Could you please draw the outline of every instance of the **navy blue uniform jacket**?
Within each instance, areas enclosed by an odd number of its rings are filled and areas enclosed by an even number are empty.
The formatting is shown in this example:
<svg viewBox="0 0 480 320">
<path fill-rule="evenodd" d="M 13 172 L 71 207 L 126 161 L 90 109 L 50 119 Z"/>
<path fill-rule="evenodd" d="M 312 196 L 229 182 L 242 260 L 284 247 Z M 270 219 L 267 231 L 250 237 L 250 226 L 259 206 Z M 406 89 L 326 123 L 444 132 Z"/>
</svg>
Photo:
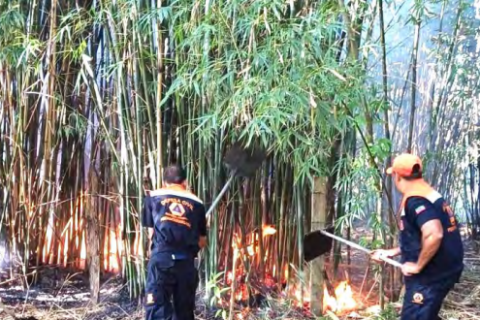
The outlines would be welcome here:
<svg viewBox="0 0 480 320">
<path fill-rule="evenodd" d="M 195 257 L 198 253 L 200 249 L 198 244 L 200 236 L 206 236 L 207 231 L 206 226 L 206 217 L 205 208 L 202 201 L 195 195 L 184 188 L 180 185 L 173 185 L 168 187 L 152 191 L 145 199 L 142 217 L 142 222 L 144 227 L 154 228 L 154 233 L 152 241 L 152 256 L 158 253 L 168 253 Z"/>
<path fill-rule="evenodd" d="M 409 197 L 405 199 L 405 204 L 401 212 L 399 224 L 400 230 L 400 245 L 402 257 L 402 263 L 407 262 L 417 262 L 422 248 L 422 237 L 421 228 L 427 222 L 434 219 L 439 219 L 443 227 L 443 236 L 440 247 L 434 256 L 419 274 L 405 277 L 405 283 L 409 282 L 423 284 L 428 284 L 452 278 L 453 277 L 459 278 L 463 268 L 463 246 L 456 219 L 454 214 L 448 203 L 444 199 L 438 192 L 432 189 L 432 191 L 422 196 L 417 195 Z"/>
</svg>

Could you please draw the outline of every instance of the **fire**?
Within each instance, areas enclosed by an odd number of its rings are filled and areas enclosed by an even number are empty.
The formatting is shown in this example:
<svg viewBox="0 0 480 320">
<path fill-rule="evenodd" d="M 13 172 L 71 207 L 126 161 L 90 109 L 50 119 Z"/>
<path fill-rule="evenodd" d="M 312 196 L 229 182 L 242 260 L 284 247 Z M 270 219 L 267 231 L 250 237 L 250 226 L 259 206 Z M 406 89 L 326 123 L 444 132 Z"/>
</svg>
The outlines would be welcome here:
<svg viewBox="0 0 480 320">
<path fill-rule="evenodd" d="M 247 241 L 246 252 L 250 257 L 252 257 L 259 253 L 259 249 L 258 245 L 259 239 L 259 234 L 257 231 L 246 237 L 248 238 L 245 240 Z M 269 236 L 276 234 L 277 230 L 273 226 L 269 225 L 264 225 L 262 228 L 262 234 L 263 238 Z M 232 242 L 232 248 L 237 249 L 242 249 L 241 242 L 241 237 L 235 233 Z"/>
<path fill-rule="evenodd" d="M 230 271 L 228 271 L 227 276 L 227 284 L 230 284 L 233 280 L 233 273 Z"/>
<path fill-rule="evenodd" d="M 234 233 L 232 240 L 231 246 L 233 250 L 233 265 L 235 269 L 226 271 L 226 285 L 231 285 L 235 280 L 235 292 L 233 292 L 234 300 L 237 301 L 246 301 L 249 297 L 249 287 L 247 283 L 245 283 L 245 277 L 247 272 L 241 264 L 237 266 L 236 260 L 244 260 L 241 258 L 256 259 L 260 255 L 259 245 L 259 232 L 255 231 L 247 235 L 242 240 L 242 234 Z M 262 228 L 262 240 L 277 233 L 275 228 L 269 225 L 264 225 Z M 264 252 L 264 261 L 267 261 L 268 255 L 268 248 Z M 264 281 L 271 286 L 272 281 Z M 277 281 L 273 281 L 274 286 Z"/>
<path fill-rule="evenodd" d="M 331 296 L 325 285 L 324 290 L 323 301 L 324 311 L 328 310 L 338 315 L 341 315 L 358 309 L 359 305 L 355 299 L 352 288 L 346 280 L 338 284 L 334 290 L 335 294 Z M 234 252 L 234 258 L 242 260 L 240 257 L 256 259 L 259 255 L 259 232 L 253 232 L 247 235 L 243 240 L 240 234 L 234 233 L 231 246 Z M 226 271 L 226 285 L 234 287 L 233 298 L 236 301 L 246 301 L 249 297 L 249 288 L 245 280 L 246 271 L 241 264 L 233 262 L 234 269 Z M 274 263 L 270 267 L 262 281 L 262 287 L 267 290 L 275 290 L 276 285 L 280 282 L 288 281 L 289 277 L 289 268 L 288 264 L 277 267 Z M 302 288 L 296 284 L 292 286 L 289 285 L 285 291 L 281 291 L 283 296 L 293 298 L 294 303 L 297 307 L 308 308 L 311 302 L 310 291 L 307 287 Z M 270 225 L 264 225 L 262 228 L 262 239 L 275 235 L 278 231 Z M 266 261 L 268 254 L 268 248 L 264 252 Z M 229 302 L 223 301 L 222 305 Z"/>
<path fill-rule="evenodd" d="M 254 250 L 253 245 L 249 245 L 247 248 L 247 251 L 249 256 L 252 256 L 259 251 L 258 250 L 257 248 L 254 252 Z"/>
<path fill-rule="evenodd" d="M 269 225 L 265 225 L 267 226 L 263 226 L 262 231 L 263 236 L 267 236 L 276 234 L 277 230 L 271 226 Z"/>
<path fill-rule="evenodd" d="M 353 292 L 351 287 L 347 281 L 342 281 L 335 289 L 335 294 L 336 298 L 329 295 L 328 290 L 324 287 L 324 296 L 323 303 L 325 309 L 329 309 L 336 313 L 341 313 L 351 311 L 356 309 L 358 305 L 356 301 L 353 296 Z"/>
<path fill-rule="evenodd" d="M 351 287 L 347 281 L 342 281 L 336 286 L 335 290 L 335 296 L 331 296 L 327 289 L 324 285 L 323 307 L 325 311 L 329 310 L 337 314 L 343 314 L 354 310 L 358 308 L 358 304 L 354 297 L 353 291 Z M 308 304 L 311 302 L 310 293 L 308 289 L 304 290 L 303 297 L 302 296 L 301 289 L 296 286 L 294 290 L 294 295 L 296 300 L 296 304 L 300 307 L 300 301 L 303 299 L 304 304 Z"/>
</svg>

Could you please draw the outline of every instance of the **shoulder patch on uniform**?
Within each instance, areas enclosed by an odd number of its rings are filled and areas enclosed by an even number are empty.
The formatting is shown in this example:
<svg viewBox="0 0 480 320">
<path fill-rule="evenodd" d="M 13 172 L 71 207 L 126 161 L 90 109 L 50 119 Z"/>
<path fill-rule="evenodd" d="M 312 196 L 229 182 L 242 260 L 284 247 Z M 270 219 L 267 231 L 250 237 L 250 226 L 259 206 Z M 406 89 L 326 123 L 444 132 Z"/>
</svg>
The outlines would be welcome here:
<svg viewBox="0 0 480 320">
<path fill-rule="evenodd" d="M 425 211 L 426 209 L 427 208 L 423 205 L 420 206 L 415 209 L 415 211 L 417 215 Z"/>
</svg>

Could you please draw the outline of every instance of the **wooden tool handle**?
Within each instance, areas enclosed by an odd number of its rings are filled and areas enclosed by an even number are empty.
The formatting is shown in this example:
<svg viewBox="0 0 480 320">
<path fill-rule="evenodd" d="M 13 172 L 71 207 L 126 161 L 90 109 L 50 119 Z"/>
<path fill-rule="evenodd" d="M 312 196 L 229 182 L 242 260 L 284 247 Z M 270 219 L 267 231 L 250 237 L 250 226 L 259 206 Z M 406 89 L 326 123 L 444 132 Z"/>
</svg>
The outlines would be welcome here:
<svg viewBox="0 0 480 320">
<path fill-rule="evenodd" d="M 209 217 L 220 201 L 223 195 L 227 190 L 232 182 L 234 177 L 235 177 L 236 173 L 237 170 L 234 170 L 231 174 L 228 180 L 220 192 L 214 200 L 212 204 L 206 213 L 206 218 L 208 219 Z"/>
<path fill-rule="evenodd" d="M 362 251 L 370 255 L 372 251 L 357 244 L 353 242 L 334 235 L 326 231 L 320 230 L 319 230 L 321 233 L 340 242 L 344 243 L 352 247 Z M 402 264 L 399 262 L 390 258 L 386 257 L 380 257 L 381 260 L 390 264 L 396 267 L 401 268 Z"/>
<path fill-rule="evenodd" d="M 390 258 L 386 257 L 380 257 L 381 260 L 390 264 L 393 266 L 400 268 L 402 268 L 402 264 L 399 262 Z"/>
</svg>

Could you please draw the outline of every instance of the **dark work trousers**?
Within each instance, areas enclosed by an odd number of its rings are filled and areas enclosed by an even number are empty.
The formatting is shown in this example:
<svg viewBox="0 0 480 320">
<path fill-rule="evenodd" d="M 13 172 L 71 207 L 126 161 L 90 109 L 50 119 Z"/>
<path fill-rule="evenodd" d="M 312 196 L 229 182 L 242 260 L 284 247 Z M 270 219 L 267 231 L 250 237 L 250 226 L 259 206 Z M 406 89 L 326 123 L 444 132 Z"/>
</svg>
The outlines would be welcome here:
<svg viewBox="0 0 480 320">
<path fill-rule="evenodd" d="M 146 300 L 145 305 L 146 315 L 145 320 L 194 320 L 195 300 L 195 296 L 198 279 L 197 269 L 195 269 L 193 259 L 181 260 L 174 261 L 164 257 L 157 257 L 153 256 L 148 263 L 148 271 L 146 287 Z"/>
<path fill-rule="evenodd" d="M 401 316 L 401 320 L 437 320 L 441 319 L 438 314 L 439 314 L 443 301 L 449 292 L 454 286 L 456 282 L 454 278 L 451 280 L 447 280 L 427 285 L 423 285 L 418 283 L 406 283 L 406 290 L 403 305 Z"/>
</svg>

